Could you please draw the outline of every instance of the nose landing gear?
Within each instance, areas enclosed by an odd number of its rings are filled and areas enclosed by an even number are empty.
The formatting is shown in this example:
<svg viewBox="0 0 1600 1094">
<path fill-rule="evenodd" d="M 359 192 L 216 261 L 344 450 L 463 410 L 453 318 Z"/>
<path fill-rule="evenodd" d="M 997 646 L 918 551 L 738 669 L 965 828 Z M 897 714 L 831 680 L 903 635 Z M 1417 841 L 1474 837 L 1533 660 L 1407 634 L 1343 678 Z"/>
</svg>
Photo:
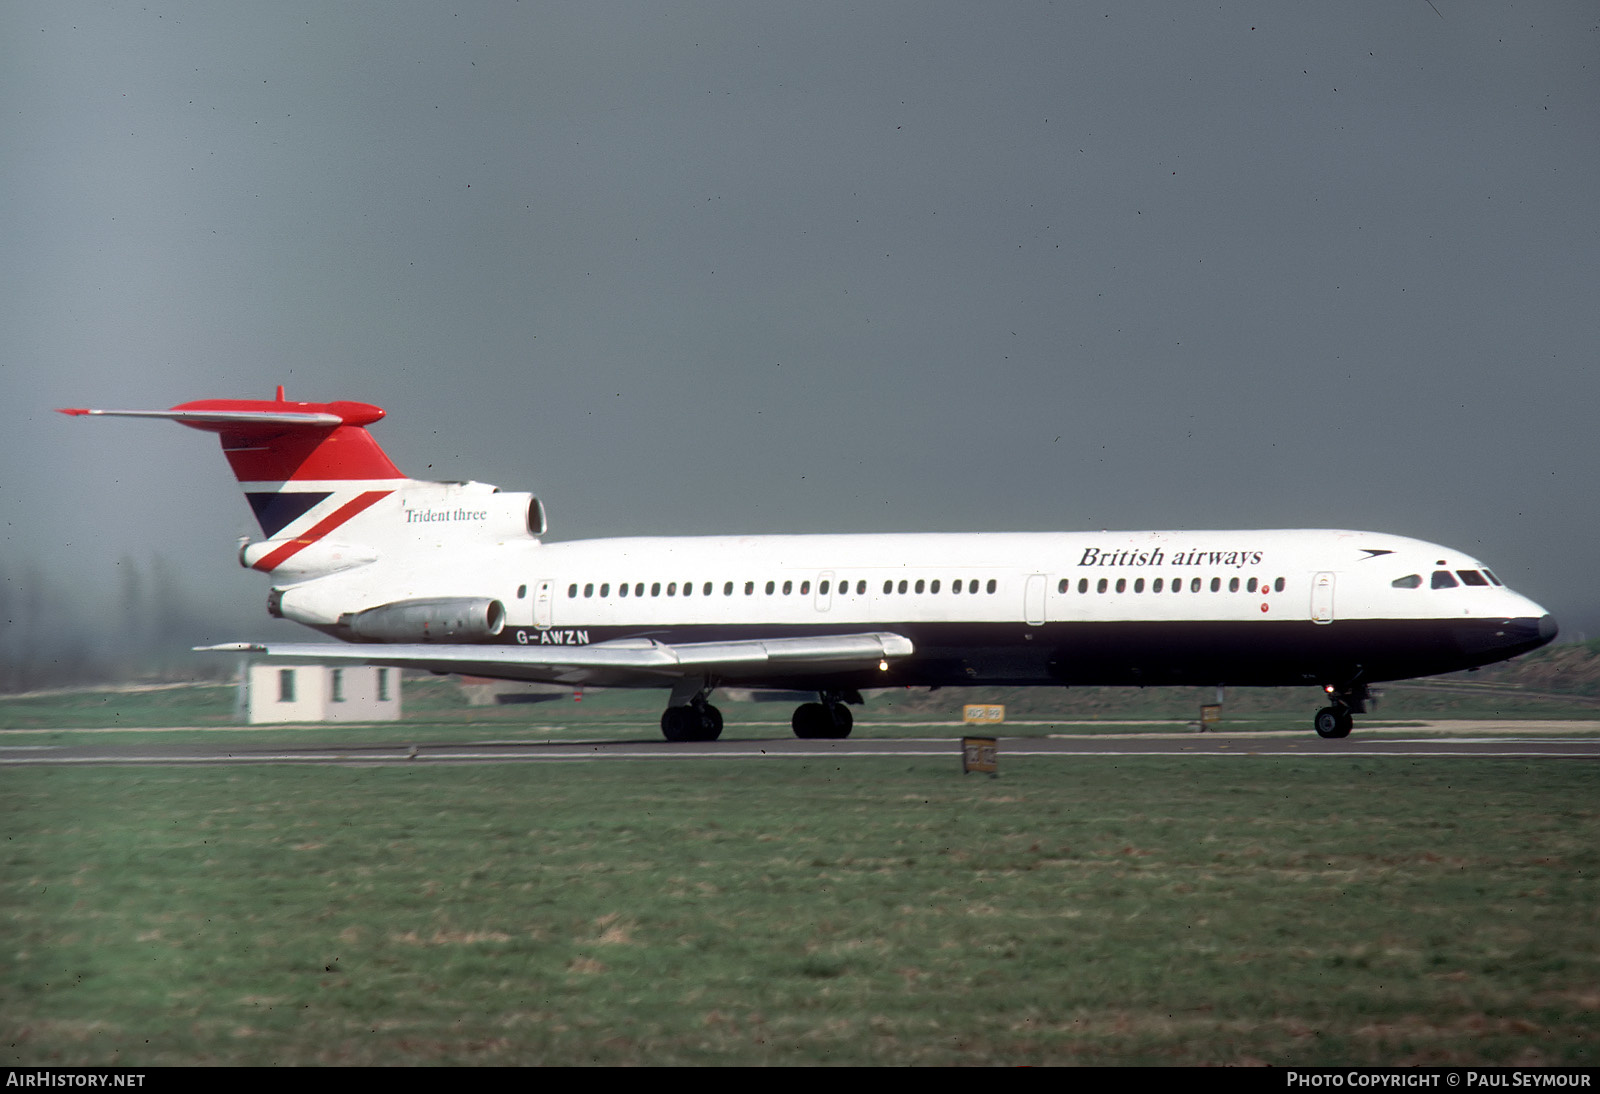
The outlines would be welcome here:
<svg viewBox="0 0 1600 1094">
<path fill-rule="evenodd" d="M 1370 696 L 1366 685 L 1358 683 L 1341 689 L 1331 685 L 1325 686 L 1325 691 L 1333 701 L 1333 705 L 1320 709 L 1314 718 L 1313 727 L 1319 736 L 1325 739 L 1336 739 L 1348 737 L 1353 727 L 1353 713 L 1367 713 L 1367 701 Z"/>
</svg>

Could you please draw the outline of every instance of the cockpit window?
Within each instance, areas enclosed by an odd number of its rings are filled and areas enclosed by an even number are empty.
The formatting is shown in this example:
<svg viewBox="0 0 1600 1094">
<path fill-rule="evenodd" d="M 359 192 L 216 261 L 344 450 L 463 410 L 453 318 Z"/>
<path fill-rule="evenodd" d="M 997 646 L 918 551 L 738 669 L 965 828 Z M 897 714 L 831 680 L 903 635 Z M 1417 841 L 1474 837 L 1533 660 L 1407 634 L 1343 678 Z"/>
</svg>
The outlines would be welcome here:
<svg viewBox="0 0 1600 1094">
<path fill-rule="evenodd" d="M 1483 572 L 1494 586 L 1502 586 L 1502 582 L 1491 572 L 1486 567 Z"/>
<path fill-rule="evenodd" d="M 1412 574 L 1396 579 L 1391 582 L 1392 586 L 1397 588 L 1412 589 L 1419 588 L 1422 583 L 1422 579 L 1420 575 L 1416 574 Z"/>
<path fill-rule="evenodd" d="M 1456 572 L 1464 584 L 1470 586 L 1487 586 L 1488 582 L 1482 574 L 1475 570 L 1458 570 Z"/>
<path fill-rule="evenodd" d="M 1431 582 L 1431 589 L 1441 589 L 1458 587 L 1458 583 L 1454 576 L 1447 570 L 1433 571 Z"/>
</svg>

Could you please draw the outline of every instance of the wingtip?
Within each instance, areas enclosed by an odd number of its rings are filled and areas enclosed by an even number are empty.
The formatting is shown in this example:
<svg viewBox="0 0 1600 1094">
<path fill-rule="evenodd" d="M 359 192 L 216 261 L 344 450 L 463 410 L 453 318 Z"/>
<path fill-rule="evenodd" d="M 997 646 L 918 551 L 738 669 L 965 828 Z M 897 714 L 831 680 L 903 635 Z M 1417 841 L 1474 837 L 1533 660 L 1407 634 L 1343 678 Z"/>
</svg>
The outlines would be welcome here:
<svg viewBox="0 0 1600 1094">
<path fill-rule="evenodd" d="M 88 408 L 56 408 L 59 413 L 71 416 L 82 416 L 89 415 L 92 411 Z"/>
</svg>

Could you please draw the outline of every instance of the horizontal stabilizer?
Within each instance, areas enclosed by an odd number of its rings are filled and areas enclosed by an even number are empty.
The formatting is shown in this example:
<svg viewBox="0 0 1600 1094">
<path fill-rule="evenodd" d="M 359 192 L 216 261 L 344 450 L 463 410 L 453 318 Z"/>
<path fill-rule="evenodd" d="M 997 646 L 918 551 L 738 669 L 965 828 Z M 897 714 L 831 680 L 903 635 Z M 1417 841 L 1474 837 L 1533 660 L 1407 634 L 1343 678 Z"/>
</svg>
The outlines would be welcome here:
<svg viewBox="0 0 1600 1094">
<path fill-rule="evenodd" d="M 332 428 L 346 423 L 344 418 L 337 414 L 324 412 L 217 410 L 116 410 L 85 408 L 59 408 L 59 412 L 74 416 L 107 416 L 164 419 L 200 426 L 220 426 L 261 424 L 318 428 Z"/>
</svg>

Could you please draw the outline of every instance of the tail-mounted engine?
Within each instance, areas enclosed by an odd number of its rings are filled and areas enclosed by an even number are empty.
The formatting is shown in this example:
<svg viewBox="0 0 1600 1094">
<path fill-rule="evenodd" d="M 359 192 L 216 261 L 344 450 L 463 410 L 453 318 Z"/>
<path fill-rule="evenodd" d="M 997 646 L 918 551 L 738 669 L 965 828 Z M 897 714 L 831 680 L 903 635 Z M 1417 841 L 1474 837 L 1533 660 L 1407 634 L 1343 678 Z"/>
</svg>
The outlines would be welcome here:
<svg viewBox="0 0 1600 1094">
<path fill-rule="evenodd" d="M 338 623 L 357 638 L 388 642 L 463 642 L 484 641 L 501 634 L 507 614 L 500 600 L 484 598 L 442 598 L 401 601 L 341 616 Z"/>
</svg>

